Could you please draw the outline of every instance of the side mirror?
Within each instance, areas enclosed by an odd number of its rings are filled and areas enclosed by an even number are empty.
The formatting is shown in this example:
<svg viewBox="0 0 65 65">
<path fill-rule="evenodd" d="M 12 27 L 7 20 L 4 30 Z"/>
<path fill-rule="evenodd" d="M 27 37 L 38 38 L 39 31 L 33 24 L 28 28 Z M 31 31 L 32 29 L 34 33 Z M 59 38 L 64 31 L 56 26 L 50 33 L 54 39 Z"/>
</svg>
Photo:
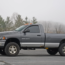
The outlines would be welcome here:
<svg viewBox="0 0 65 65">
<path fill-rule="evenodd" d="M 27 30 L 23 31 L 24 33 L 29 32 L 31 31 L 29 29 L 25 29 Z"/>
</svg>

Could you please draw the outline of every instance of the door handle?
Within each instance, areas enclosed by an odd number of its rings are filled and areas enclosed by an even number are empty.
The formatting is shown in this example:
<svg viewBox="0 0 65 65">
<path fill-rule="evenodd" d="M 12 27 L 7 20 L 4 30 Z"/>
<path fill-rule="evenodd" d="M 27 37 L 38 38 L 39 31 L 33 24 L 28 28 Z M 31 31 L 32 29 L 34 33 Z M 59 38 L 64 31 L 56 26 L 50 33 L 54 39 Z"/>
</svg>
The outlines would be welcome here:
<svg viewBox="0 0 65 65">
<path fill-rule="evenodd" d="M 38 35 L 36 36 L 40 36 L 42 35 Z"/>
</svg>

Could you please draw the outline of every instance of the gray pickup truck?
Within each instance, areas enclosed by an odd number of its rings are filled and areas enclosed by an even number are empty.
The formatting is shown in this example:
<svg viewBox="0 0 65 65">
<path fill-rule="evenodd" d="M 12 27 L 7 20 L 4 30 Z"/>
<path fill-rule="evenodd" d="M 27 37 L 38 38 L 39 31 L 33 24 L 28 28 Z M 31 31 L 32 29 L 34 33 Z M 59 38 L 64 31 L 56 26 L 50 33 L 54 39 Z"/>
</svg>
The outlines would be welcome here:
<svg viewBox="0 0 65 65">
<path fill-rule="evenodd" d="M 48 34 L 44 33 L 44 30 L 42 25 L 40 24 L 33 24 L 31 25 L 23 25 L 13 31 L 10 31 L 0 32 L 0 54 L 5 55 L 11 56 L 15 56 L 18 55 L 19 51 L 22 49 L 27 50 L 28 49 L 33 50 L 38 49 L 36 48 L 42 49 L 42 48 L 47 50 L 47 51 L 50 55 L 54 55 L 58 52 L 61 54 L 59 55 L 65 56 L 65 34 Z"/>
</svg>

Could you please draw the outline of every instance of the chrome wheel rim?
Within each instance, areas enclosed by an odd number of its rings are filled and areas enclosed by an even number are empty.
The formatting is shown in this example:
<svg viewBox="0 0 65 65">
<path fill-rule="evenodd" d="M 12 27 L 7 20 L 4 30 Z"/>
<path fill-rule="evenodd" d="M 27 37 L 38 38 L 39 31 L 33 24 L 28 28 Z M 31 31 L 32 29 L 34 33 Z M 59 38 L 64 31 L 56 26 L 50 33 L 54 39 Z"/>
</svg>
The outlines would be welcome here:
<svg viewBox="0 0 65 65">
<path fill-rule="evenodd" d="M 65 55 L 65 45 L 62 50 Z"/>
<path fill-rule="evenodd" d="M 9 47 L 9 53 L 11 54 L 15 54 L 17 51 L 17 47 L 13 45 Z"/>
</svg>

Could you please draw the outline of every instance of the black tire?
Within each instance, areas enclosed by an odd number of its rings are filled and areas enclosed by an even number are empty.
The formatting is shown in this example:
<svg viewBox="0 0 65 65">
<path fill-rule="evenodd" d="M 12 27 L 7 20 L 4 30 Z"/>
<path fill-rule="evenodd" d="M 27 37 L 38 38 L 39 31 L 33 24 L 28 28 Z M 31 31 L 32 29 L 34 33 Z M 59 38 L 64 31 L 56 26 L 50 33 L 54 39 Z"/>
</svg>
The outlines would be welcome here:
<svg viewBox="0 0 65 65">
<path fill-rule="evenodd" d="M 61 56 L 65 56 L 65 50 L 63 52 L 63 49 L 65 49 L 64 47 L 65 47 L 65 43 L 64 43 L 60 45 L 59 49 L 59 53 Z"/>
<path fill-rule="evenodd" d="M 4 49 L 0 49 L 0 54 L 2 55 L 6 55 Z"/>
<path fill-rule="evenodd" d="M 7 44 L 5 48 L 5 52 L 7 56 L 17 56 L 20 50 L 20 48 L 18 44 L 14 42 L 11 42 Z M 13 48 L 15 47 L 16 49 L 17 50 L 12 50 L 12 46 Z M 15 53 L 13 52 L 15 51 Z M 13 46 L 14 46 L 14 47 L 13 47 Z"/>
<path fill-rule="evenodd" d="M 51 55 L 56 55 L 58 51 L 58 49 L 56 48 L 50 48 L 46 50 L 48 51 L 47 52 Z"/>
</svg>

